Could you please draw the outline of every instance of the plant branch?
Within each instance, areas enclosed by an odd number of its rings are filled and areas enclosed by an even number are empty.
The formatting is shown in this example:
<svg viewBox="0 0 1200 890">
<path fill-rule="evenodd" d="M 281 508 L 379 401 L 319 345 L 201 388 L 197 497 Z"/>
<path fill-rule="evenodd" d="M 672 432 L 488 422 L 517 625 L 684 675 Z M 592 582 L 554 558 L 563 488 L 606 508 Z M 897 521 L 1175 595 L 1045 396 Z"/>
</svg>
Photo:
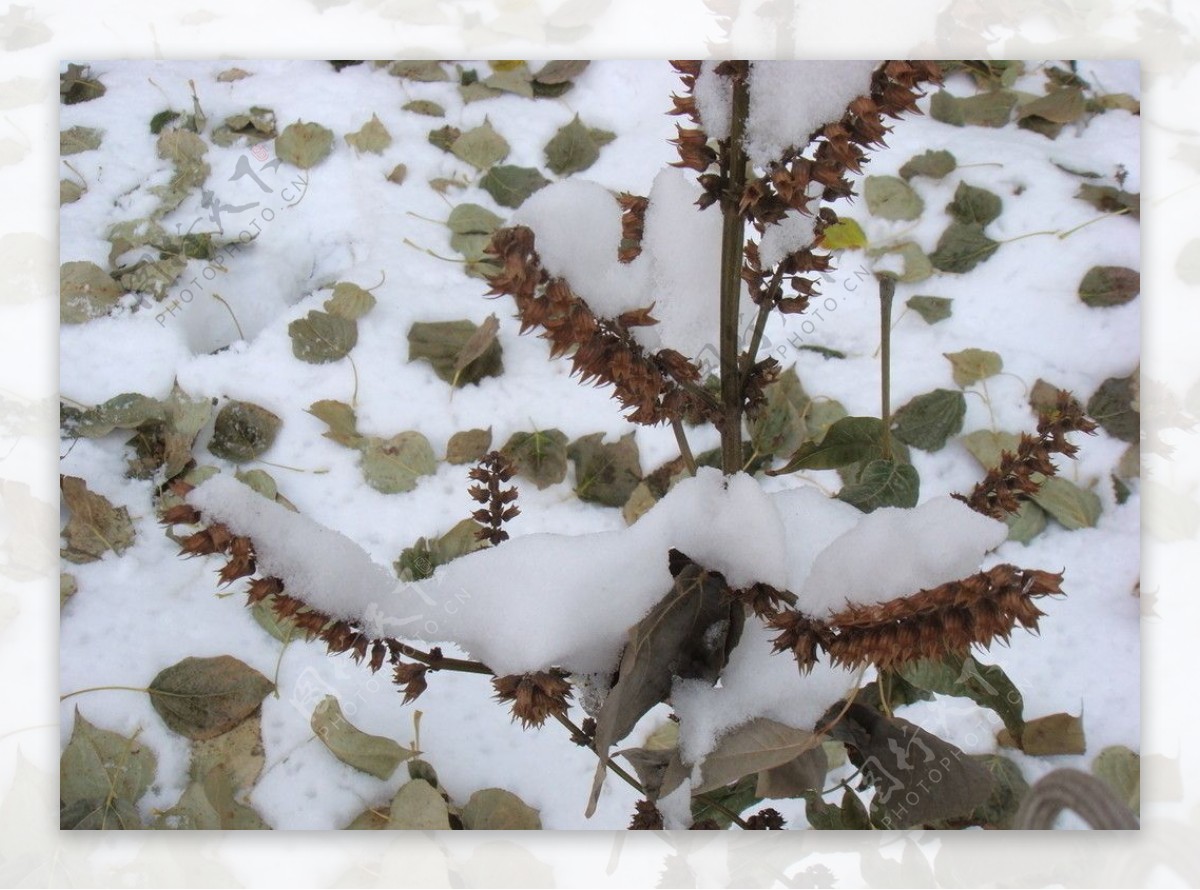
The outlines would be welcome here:
<svg viewBox="0 0 1200 890">
<path fill-rule="evenodd" d="M 683 428 L 681 419 L 677 417 L 672 417 L 671 422 L 672 428 L 679 448 L 681 456 L 688 471 L 690 476 L 695 476 L 697 472 L 697 465 Z"/>
<path fill-rule="evenodd" d="M 881 418 L 883 427 L 882 436 L 882 455 L 884 459 L 890 460 L 892 456 L 892 447 L 890 427 L 890 340 L 892 307 L 895 290 L 895 278 L 889 275 L 879 276 L 881 344 Z"/>
<path fill-rule="evenodd" d="M 744 72 L 732 75 L 732 121 L 725 160 L 728 165 L 724 198 L 721 204 L 723 215 L 720 297 L 720 350 L 722 422 L 722 469 L 725 474 L 738 473 L 742 467 L 742 389 L 738 363 L 738 313 L 741 291 L 741 274 L 745 237 L 744 222 L 739 205 L 745 186 L 746 162 L 742 141 L 749 107 L 748 81 Z"/>
</svg>

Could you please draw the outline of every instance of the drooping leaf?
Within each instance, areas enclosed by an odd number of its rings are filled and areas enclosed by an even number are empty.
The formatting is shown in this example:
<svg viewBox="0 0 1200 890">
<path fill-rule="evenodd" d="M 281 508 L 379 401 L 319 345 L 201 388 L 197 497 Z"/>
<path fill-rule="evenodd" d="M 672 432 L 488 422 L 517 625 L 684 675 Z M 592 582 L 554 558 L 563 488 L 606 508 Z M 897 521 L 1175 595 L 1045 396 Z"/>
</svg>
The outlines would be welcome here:
<svg viewBox="0 0 1200 890">
<path fill-rule="evenodd" d="M 961 430 L 966 408 L 965 397 L 961 391 L 938 389 L 931 392 L 915 397 L 894 413 L 894 437 L 906 444 L 930 452 L 940 450 L 951 436 L 957 435 Z"/>
<path fill-rule="evenodd" d="M 987 770 L 956 747 L 901 718 L 881 714 L 858 703 L 851 703 L 843 718 L 831 728 L 831 735 L 852 750 L 852 760 L 875 787 L 871 822 L 883 829 L 900 829 L 935 821 L 966 816 L 989 798 L 993 781 Z"/>
<path fill-rule="evenodd" d="M 1002 356 L 993 351 L 974 348 L 969 348 L 953 353 L 943 353 L 951 363 L 954 382 L 960 387 L 965 388 L 977 382 L 999 374 L 1003 368 Z"/>
<path fill-rule="evenodd" d="M 218 457 L 238 463 L 254 459 L 271 447 L 282 423 L 279 417 L 261 406 L 243 401 L 231 401 L 221 408 L 215 420 L 213 435 L 208 445 L 209 451 Z"/>
<path fill-rule="evenodd" d="M 1023 715 L 1023 696 L 999 666 L 977 662 L 972 656 L 949 655 L 937 660 L 927 659 L 906 663 L 899 671 L 901 676 L 916 687 L 940 694 L 967 698 L 995 712 L 1002 720 L 1013 736 L 1019 738 L 1025 725 Z"/>
<path fill-rule="evenodd" d="M 1081 300 L 1086 304 L 1093 307 L 1103 307 L 1121 305 L 1134 299 L 1140 292 L 1140 273 L 1133 269 L 1117 266 L 1094 266 L 1086 273 L 1077 290 Z"/>
<path fill-rule="evenodd" d="M 414 756 L 416 752 L 411 748 L 405 748 L 393 739 L 369 734 L 357 728 L 346 718 L 336 697 L 327 694 L 317 705 L 312 714 L 310 723 L 314 733 L 337 759 L 356 769 L 383 779 L 389 779 L 401 762 Z"/>
<path fill-rule="evenodd" d="M 560 176 L 566 176 L 588 169 L 598 158 L 601 147 L 614 139 L 616 135 L 609 131 L 588 127 L 576 115 L 570 122 L 559 129 L 545 147 L 546 167 Z"/>
<path fill-rule="evenodd" d="M 157 759 L 153 751 L 138 740 L 136 732 L 131 738 L 96 727 L 85 718 L 76 706 L 71 737 L 60 758 L 60 802 L 65 808 L 85 801 L 93 809 L 110 797 L 134 803 L 146 792 L 155 779 Z"/>
<path fill-rule="evenodd" d="M 955 156 L 949 151 L 931 149 L 913 157 L 900 168 L 899 174 L 903 179 L 908 180 L 916 176 L 925 176 L 935 179 L 941 179 L 957 168 L 957 162 Z"/>
<path fill-rule="evenodd" d="M 326 363 L 343 359 L 357 343 L 358 333 L 356 322 L 351 318 L 318 310 L 310 310 L 305 317 L 292 320 L 287 329 L 292 342 L 292 351 L 296 358 L 311 364 Z"/>
<path fill-rule="evenodd" d="M 867 513 L 881 507 L 890 506 L 906 508 L 915 507 L 919 498 L 919 474 L 911 464 L 881 458 L 867 463 L 857 481 L 844 487 L 837 495 L 838 499 L 846 502 Z"/>
<path fill-rule="evenodd" d="M 1103 749 L 1091 764 L 1091 772 L 1111 787 L 1121 801 L 1127 805 L 1135 814 L 1140 814 L 1140 755 L 1123 745 L 1113 745 Z"/>
<path fill-rule="evenodd" d="M 492 428 L 483 429 L 474 429 L 457 432 L 451 436 L 447 444 L 446 459 L 448 463 L 458 465 L 476 462 L 491 449 L 492 437 Z"/>
<path fill-rule="evenodd" d="M 542 826 L 538 811 L 527 805 L 516 795 L 509 791 L 498 788 L 489 788 L 474 792 L 462 810 L 461 818 L 465 830 L 540 830 Z"/>
<path fill-rule="evenodd" d="M 826 776 L 830 767 L 828 756 L 824 744 L 819 744 L 804 751 L 791 760 L 758 773 L 755 792 L 757 797 L 780 799 L 805 797 L 809 793 L 821 791 L 825 786 Z"/>
<path fill-rule="evenodd" d="M 373 436 L 365 438 L 362 443 L 361 468 L 365 479 L 372 488 L 384 494 L 408 492 L 415 488 L 419 477 L 436 473 L 437 459 L 427 438 L 417 431 L 406 431 L 387 439 Z"/>
<path fill-rule="evenodd" d="M 499 322 L 495 314 L 490 314 L 471 335 L 462 346 L 454 360 L 452 386 L 457 386 L 464 373 L 476 362 L 480 360 L 492 350 L 498 347 L 497 336 L 499 329 Z"/>
<path fill-rule="evenodd" d="M 60 490 L 63 504 L 71 514 L 63 533 L 67 544 L 61 551 L 62 558 L 75 563 L 84 563 L 98 560 L 109 550 L 120 555 L 132 544 L 135 532 L 126 507 L 115 508 L 105 496 L 90 491 L 85 480 L 77 477 L 60 475 Z"/>
<path fill-rule="evenodd" d="M 864 195 L 869 212 L 873 215 L 884 219 L 895 220 L 912 220 L 919 217 L 924 208 L 924 202 L 916 192 L 901 178 L 890 176 L 867 176 L 864 183 Z"/>
<path fill-rule="evenodd" d="M 1124 190 L 1111 186 L 1100 186 L 1089 183 L 1085 183 L 1080 185 L 1075 197 L 1088 203 L 1105 213 L 1127 213 L 1135 219 L 1140 220 L 1140 194 L 1130 193 Z"/>
<path fill-rule="evenodd" d="M 1134 374 L 1126 377 L 1106 379 L 1087 402 L 1087 413 L 1111 436 L 1125 442 L 1138 443 L 1140 436 L 1140 414 L 1135 405 L 1137 398 L 1137 387 Z"/>
<path fill-rule="evenodd" d="M 60 156 L 66 156 L 97 149 L 102 144 L 103 131 L 98 129 L 80 126 L 75 126 L 60 132 Z"/>
<path fill-rule="evenodd" d="M 464 555 L 484 548 L 487 544 L 477 534 L 484 528 L 473 519 L 464 519 L 440 537 L 432 539 L 418 538 L 414 545 L 404 549 L 393 565 L 397 575 L 402 581 L 418 581 L 432 576 L 436 568 Z"/>
<path fill-rule="evenodd" d="M 443 106 L 435 102 L 428 100 L 412 100 L 403 105 L 402 109 L 417 114 L 434 117 L 445 117 L 445 110 Z"/>
<path fill-rule="evenodd" d="M 906 305 L 921 316 L 925 322 L 932 325 L 949 318 L 952 312 L 953 299 L 933 296 L 918 295 L 910 298 L 906 301 Z"/>
<path fill-rule="evenodd" d="M 171 730 L 192 739 L 210 739 L 230 730 L 251 715 L 274 686 L 265 676 L 232 656 L 223 655 L 209 658 L 187 657 L 160 672 L 149 684 L 151 705 Z"/>
<path fill-rule="evenodd" d="M 767 718 L 759 717 L 732 730 L 721 737 L 716 746 L 702 761 L 700 783 L 692 788 L 692 794 L 705 793 L 733 783 L 747 776 L 757 776 L 760 772 L 773 769 L 792 762 L 808 751 L 821 750 L 819 737 L 808 731 L 797 729 Z"/>
<path fill-rule="evenodd" d="M 782 469 L 768 471 L 768 475 L 782 475 L 802 469 L 833 469 L 878 456 L 880 452 L 883 431 L 882 422 L 876 417 L 844 417 L 832 423 L 819 442 L 806 441 Z"/>
<path fill-rule="evenodd" d="M 278 158 L 301 169 L 310 169 L 325 159 L 332 151 L 334 135 L 332 131 L 317 123 L 304 123 L 298 120 L 284 128 L 275 141 L 275 153 Z"/>
<path fill-rule="evenodd" d="M 536 169 L 511 165 L 493 166 L 479 182 L 480 187 L 487 191 L 497 203 L 505 207 L 518 208 L 530 195 L 549 184 L 548 180 Z"/>
<path fill-rule="evenodd" d="M 120 285 L 106 272 L 94 263 L 83 261 L 70 261 L 60 266 L 60 321 L 65 324 L 79 324 L 104 315 L 117 305 L 124 292 Z"/>
<path fill-rule="evenodd" d="M 457 367 L 458 359 L 480 327 L 468 320 L 429 323 L 415 322 L 408 333 L 409 351 L 409 361 L 424 360 L 430 363 L 438 377 L 454 386 L 464 386 L 470 383 L 477 383 L 485 377 L 498 375 L 503 372 L 502 351 L 499 341 L 493 338 L 481 354 L 461 368 Z"/>
<path fill-rule="evenodd" d="M 669 694 L 675 679 L 700 679 L 714 684 L 740 634 L 740 625 L 733 620 L 744 615 L 742 607 L 727 595 L 727 587 L 722 576 L 704 570 L 688 560 L 678 571 L 671 591 L 643 618 L 629 630 L 629 640 L 621 657 L 618 681 L 609 692 L 596 716 L 595 749 L 600 758 L 587 810 L 589 816 L 594 810 L 605 775 L 608 752 L 615 743 L 627 735 L 640 718 Z"/>
<path fill-rule="evenodd" d="M 953 200 L 946 208 L 953 218 L 962 224 L 976 224 L 982 228 L 997 218 L 1002 213 L 1002 200 L 990 191 L 961 182 L 957 187 Z"/>
<path fill-rule="evenodd" d="M 334 285 L 332 297 L 324 303 L 324 308 L 328 313 L 350 320 L 355 321 L 367 314 L 376 305 L 376 299 L 371 292 L 349 282 L 340 282 Z"/>
<path fill-rule="evenodd" d="M 639 454 L 634 435 L 631 431 L 614 443 L 604 444 L 604 433 L 596 433 L 579 438 L 568 447 L 567 454 L 575 466 L 575 493 L 582 500 L 617 507 L 623 506 L 642 478 Z"/>
<path fill-rule="evenodd" d="M 518 474 L 531 481 L 540 489 L 564 481 L 568 459 L 566 435 L 557 429 L 513 433 L 500 452 L 515 464 Z"/>
<path fill-rule="evenodd" d="M 821 235 L 821 246 L 830 250 L 851 249 L 859 249 L 867 246 L 867 238 L 859 223 L 850 217 L 841 216 L 836 223 L 826 227 Z"/>
<path fill-rule="evenodd" d="M 1001 127 L 1008 123 L 1018 97 L 1012 90 L 1002 89 L 963 98 L 955 97 L 943 90 L 934 94 L 930 103 L 929 114 L 935 120 L 956 126 L 975 125 L 994 127 Z"/>
<path fill-rule="evenodd" d="M 978 224 L 963 223 L 956 220 L 950 224 L 940 237 L 935 251 L 929 255 L 929 259 L 935 268 L 946 272 L 965 273 L 992 256 L 999 247 L 999 243 L 989 238 Z"/>
<path fill-rule="evenodd" d="M 1027 721 L 1020 737 L 1016 738 L 1005 729 L 999 733 L 997 738 L 999 745 L 1007 747 L 1018 747 L 1027 754 L 1034 756 L 1043 756 L 1065 754 L 1083 754 L 1087 749 L 1081 717 L 1063 713 L 1057 713 Z"/>
<path fill-rule="evenodd" d="M 447 803 L 438 790 L 423 779 L 413 779 L 401 786 L 392 801 L 387 827 L 391 829 L 420 830 L 450 830 L 449 812 Z"/>
<path fill-rule="evenodd" d="M 364 438 L 357 430 L 357 419 L 354 409 L 346 403 L 334 400 L 321 400 L 312 404 L 306 411 L 325 423 L 330 428 L 321 435 L 345 446 L 357 448 L 362 445 Z"/>
<path fill-rule="evenodd" d="M 491 121 L 485 118 L 484 124 L 460 134 L 451 144 L 449 149 L 455 156 L 482 171 L 490 168 L 504 160 L 510 154 L 510 145 L 492 126 Z"/>
<path fill-rule="evenodd" d="M 1069 530 L 1094 527 L 1099 517 L 1102 507 L 1100 499 L 1094 492 L 1084 489 L 1061 477 L 1050 477 L 1043 482 L 1039 491 L 1031 497 L 1043 510 Z"/>
<path fill-rule="evenodd" d="M 379 155 L 392 144 L 393 138 L 376 114 L 372 114 L 372 118 L 357 131 L 344 136 L 345 141 L 359 153 L 367 152 Z"/>
</svg>

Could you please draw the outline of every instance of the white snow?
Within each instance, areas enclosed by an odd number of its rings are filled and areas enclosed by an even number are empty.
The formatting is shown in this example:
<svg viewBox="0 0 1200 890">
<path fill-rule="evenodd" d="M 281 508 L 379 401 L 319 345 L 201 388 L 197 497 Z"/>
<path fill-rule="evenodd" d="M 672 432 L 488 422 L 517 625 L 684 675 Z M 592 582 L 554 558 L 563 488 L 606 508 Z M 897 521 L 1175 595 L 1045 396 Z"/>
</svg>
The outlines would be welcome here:
<svg viewBox="0 0 1200 890">
<path fill-rule="evenodd" d="M 759 245 L 761 268 L 766 269 L 774 266 L 791 253 L 811 245 L 814 238 L 815 217 L 793 213 L 778 223 L 767 225 Z"/>
</svg>

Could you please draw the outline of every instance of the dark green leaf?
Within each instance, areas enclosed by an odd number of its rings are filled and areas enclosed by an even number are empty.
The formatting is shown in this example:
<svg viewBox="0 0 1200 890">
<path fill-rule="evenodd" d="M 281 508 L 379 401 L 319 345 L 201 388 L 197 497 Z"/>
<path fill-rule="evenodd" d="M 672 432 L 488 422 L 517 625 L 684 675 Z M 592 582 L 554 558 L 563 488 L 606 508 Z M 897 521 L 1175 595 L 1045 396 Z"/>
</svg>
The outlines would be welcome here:
<svg viewBox="0 0 1200 890">
<path fill-rule="evenodd" d="M 266 677 L 232 656 L 224 655 L 210 658 L 188 657 L 160 672 L 149 684 L 151 705 L 171 730 L 192 739 L 209 739 L 228 731 L 251 715 L 274 686 Z"/>
<path fill-rule="evenodd" d="M 566 436 L 558 429 L 514 433 L 500 451 L 515 464 L 519 475 L 532 481 L 540 489 L 564 481 L 568 457 Z"/>
<path fill-rule="evenodd" d="M 228 403 L 218 412 L 208 450 L 215 455 L 233 462 L 244 462 L 254 459 L 271 447 L 282 422 L 280 418 L 266 409 L 248 402 L 234 401 Z"/>
<path fill-rule="evenodd" d="M 345 716 L 336 697 L 327 694 L 317 705 L 312 714 L 311 729 L 337 759 L 356 769 L 383 779 L 390 778 L 400 763 L 416 754 L 412 748 L 405 748 L 391 738 L 368 734 L 353 726 Z"/>
<path fill-rule="evenodd" d="M 1096 494 L 1060 477 L 1050 477 L 1043 482 L 1039 491 L 1031 497 L 1043 510 L 1069 530 L 1094 527 L 1101 512 L 1101 501 Z"/>
<path fill-rule="evenodd" d="M 580 438 L 569 446 L 566 454 L 574 462 L 576 482 L 575 493 L 582 500 L 617 507 L 622 507 L 643 477 L 634 433 L 630 432 L 615 443 L 603 444 L 604 433 L 596 433 Z"/>
<path fill-rule="evenodd" d="M 864 185 L 864 195 L 869 212 L 873 215 L 884 219 L 895 220 L 912 220 L 919 217 L 924 208 L 924 202 L 916 192 L 901 178 L 890 176 L 867 176 Z"/>
<path fill-rule="evenodd" d="M 1002 211 L 1002 200 L 990 191 L 961 182 L 957 187 L 953 200 L 945 209 L 959 222 L 966 224 L 977 224 L 982 228 L 998 217 Z"/>
<path fill-rule="evenodd" d="M 276 157 L 301 169 L 310 169 L 325 159 L 332 152 L 334 133 L 318 123 L 303 123 L 298 121 L 285 127 L 276 139 L 274 145 Z"/>
<path fill-rule="evenodd" d="M 542 826 L 538 811 L 527 805 L 513 793 L 499 788 L 489 788 L 474 792 L 462 810 L 461 816 L 464 830 L 540 830 Z"/>
<path fill-rule="evenodd" d="M 158 136 L 164 127 L 180 117 L 180 112 L 167 109 L 154 115 L 151 119 L 149 126 L 151 134 Z"/>
<path fill-rule="evenodd" d="M 940 179 L 956 169 L 957 164 L 955 156 L 948 151 L 931 149 L 913 157 L 900 168 L 899 173 L 902 178 L 907 180 L 919 175 L 936 179 Z"/>
<path fill-rule="evenodd" d="M 1001 755 L 970 755 L 972 759 L 981 765 L 992 776 L 992 790 L 990 796 L 968 816 L 932 824 L 931 829 L 960 828 L 970 824 L 988 829 L 1007 829 L 1012 827 L 1013 819 L 1029 788 L 1019 766 L 1011 760 Z"/>
<path fill-rule="evenodd" d="M 371 487 L 384 494 L 401 493 L 413 490 L 419 477 L 435 473 L 437 468 L 436 457 L 426 437 L 419 432 L 410 431 L 400 433 L 388 439 L 373 436 L 364 438 L 361 444 L 363 450 L 361 465 L 364 478 Z"/>
<path fill-rule="evenodd" d="M 90 69 L 86 66 L 70 63 L 67 67 L 67 71 L 60 73 L 60 99 L 63 104 L 72 105 L 94 100 L 104 95 L 107 88 L 97 79 L 90 76 Z"/>
<path fill-rule="evenodd" d="M 710 792 L 703 797 L 692 798 L 692 823 L 715 822 L 718 829 L 724 830 L 729 828 L 732 824 L 730 813 L 739 813 L 760 801 L 755 792 L 756 780 L 755 776 L 749 776 L 731 786 Z"/>
<path fill-rule="evenodd" d="M 954 382 L 959 386 L 964 388 L 1000 373 L 1003 368 L 1003 359 L 997 352 L 975 348 L 969 348 L 953 353 L 943 353 L 951 363 Z"/>
<path fill-rule="evenodd" d="M 838 493 L 837 497 L 863 511 L 868 513 L 880 507 L 890 506 L 906 508 L 916 507 L 919 496 L 919 475 L 912 465 L 893 460 L 879 459 L 866 464 L 857 482 L 847 485 Z"/>
<path fill-rule="evenodd" d="M 950 317 L 952 312 L 952 299 L 933 296 L 916 295 L 906 300 L 906 305 L 918 313 L 926 323 L 931 325 Z"/>
<path fill-rule="evenodd" d="M 930 452 L 940 450 L 951 436 L 957 435 L 961 430 L 966 408 L 965 397 L 961 391 L 938 389 L 931 392 L 915 397 L 894 413 L 894 437 L 907 444 Z"/>
<path fill-rule="evenodd" d="M 537 169 L 510 165 L 493 166 L 478 184 L 487 191 L 497 203 L 504 207 L 517 208 L 532 194 L 550 183 Z"/>
<path fill-rule="evenodd" d="M 1140 219 L 1140 194 L 1130 193 L 1112 186 L 1100 186 L 1088 183 L 1080 185 L 1075 197 L 1091 204 L 1099 210 L 1105 213 L 1127 213 L 1135 219 Z"/>
<path fill-rule="evenodd" d="M 858 796 L 848 787 L 844 792 L 840 806 L 835 806 L 827 803 L 816 793 L 806 794 L 806 816 L 811 827 L 818 830 L 871 830 L 872 826 L 867 812 Z"/>
<path fill-rule="evenodd" d="M 78 477 L 60 476 L 60 489 L 63 506 L 69 511 L 70 517 L 62 533 L 66 540 L 66 547 L 61 550 L 61 558 L 76 563 L 84 563 L 98 560 L 110 550 L 119 555 L 133 543 L 135 532 L 126 507 L 115 508 L 107 498 L 89 490 L 86 481 Z"/>
<path fill-rule="evenodd" d="M 1081 300 L 1086 304 L 1093 307 L 1102 307 L 1119 305 L 1129 302 L 1140 293 L 1140 272 L 1129 268 L 1116 266 L 1094 266 L 1086 273 L 1079 286 L 1078 291 Z"/>
<path fill-rule="evenodd" d="M 477 462 L 490 449 L 492 440 L 492 428 L 483 429 L 475 429 L 457 432 L 450 437 L 447 446 L 446 459 L 448 463 L 458 465 Z"/>
<path fill-rule="evenodd" d="M 919 688 L 940 694 L 967 698 L 995 712 L 1014 736 L 1019 738 L 1024 727 L 1022 694 L 999 666 L 976 662 L 972 656 L 948 655 L 939 660 L 925 659 L 909 663 L 900 669 L 901 677 Z"/>
<path fill-rule="evenodd" d="M 949 225 L 940 238 L 934 253 L 930 254 L 929 258 L 934 267 L 944 272 L 964 273 L 991 257 L 999 247 L 999 243 L 984 234 L 981 226 L 954 221 Z"/>
<path fill-rule="evenodd" d="M 296 358 L 311 364 L 326 363 L 343 359 L 357 343 L 358 334 L 357 325 L 353 319 L 318 310 L 310 310 L 305 317 L 292 320 L 287 329 L 292 342 L 292 350 Z"/>
<path fill-rule="evenodd" d="M 503 224 L 503 219 L 491 211 L 477 204 L 471 203 L 455 205 L 447 220 L 447 225 L 453 234 L 473 234 L 490 235 Z"/>
<path fill-rule="evenodd" d="M 409 361 L 424 360 L 430 363 L 438 377 L 451 385 L 464 386 L 469 383 L 477 383 L 485 377 L 498 375 L 503 372 L 502 353 L 499 341 L 494 339 L 481 355 L 456 371 L 456 366 L 460 356 L 480 327 L 469 321 L 459 321 L 430 323 L 418 322 L 413 324 L 408 333 L 409 351 Z"/>
<path fill-rule="evenodd" d="M 585 126 L 577 114 L 571 122 L 559 129 L 545 147 L 545 155 L 548 169 L 562 177 L 587 169 L 597 160 L 601 147 L 616 137 L 610 132 Z"/>
<path fill-rule="evenodd" d="M 1106 379 L 1088 401 L 1087 408 L 1088 415 L 1095 419 L 1108 434 L 1122 441 L 1133 443 L 1138 442 L 1140 437 L 1140 413 L 1133 407 L 1137 397 L 1137 387 L 1132 376 Z"/>
<path fill-rule="evenodd" d="M 768 475 L 782 475 L 802 469 L 833 469 L 878 456 L 882 445 L 883 428 L 880 419 L 871 417 L 843 417 L 830 425 L 819 443 L 807 442 L 794 454 L 785 467 L 778 470 L 768 471 Z"/>
<path fill-rule="evenodd" d="M 955 97 L 943 90 L 935 93 L 931 99 L 929 113 L 933 119 L 957 126 L 968 124 L 992 127 L 1001 127 L 1008 123 L 1012 111 L 1017 102 L 1017 94 L 1011 90 L 1003 89 L 964 98 Z"/>
</svg>

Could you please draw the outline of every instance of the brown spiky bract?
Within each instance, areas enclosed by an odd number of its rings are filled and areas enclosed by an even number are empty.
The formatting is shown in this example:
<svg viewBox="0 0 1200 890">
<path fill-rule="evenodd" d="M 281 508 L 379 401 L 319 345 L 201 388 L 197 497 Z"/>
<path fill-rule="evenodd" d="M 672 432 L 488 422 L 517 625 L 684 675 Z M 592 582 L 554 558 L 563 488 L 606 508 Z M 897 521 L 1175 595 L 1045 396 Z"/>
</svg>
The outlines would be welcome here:
<svg viewBox="0 0 1200 890">
<path fill-rule="evenodd" d="M 783 830 L 786 823 L 784 818 L 776 809 L 768 807 L 763 809 L 746 819 L 746 830 Z"/>
<path fill-rule="evenodd" d="M 513 720 L 520 720 L 524 728 L 542 726 L 548 717 L 556 715 L 565 717 L 568 709 L 568 701 L 571 697 L 571 687 L 564 675 L 556 671 L 496 676 L 492 681 L 498 702 L 512 702 Z"/>
<path fill-rule="evenodd" d="M 515 487 L 501 488 L 515 476 L 515 468 L 510 460 L 500 452 L 492 451 L 484 456 L 469 473 L 470 478 L 477 483 L 469 488 L 468 493 L 472 499 L 487 506 L 473 512 L 473 518 L 485 527 L 476 532 L 476 537 L 496 545 L 509 538 L 508 532 L 501 527 L 503 523 L 515 518 L 521 512 L 514 502 L 519 494 Z"/>
<path fill-rule="evenodd" d="M 664 826 L 663 818 L 661 813 L 653 802 L 644 799 L 636 802 L 635 807 L 635 812 L 628 827 L 629 830 L 662 830 Z"/>
<path fill-rule="evenodd" d="M 395 684 L 401 687 L 404 694 L 403 703 L 407 704 L 417 699 L 427 688 L 427 683 L 425 676 L 429 669 L 426 665 L 415 663 L 398 663 L 394 670 L 393 680 Z"/>
<path fill-rule="evenodd" d="M 827 652 L 832 664 L 853 668 L 871 664 L 880 669 L 897 668 L 917 659 L 938 659 L 951 654 L 965 654 L 973 644 L 987 647 L 996 639 L 1007 641 L 1016 625 L 1035 632 L 1043 613 L 1032 600 L 1061 592 L 1062 575 L 1001 564 L 967 578 L 875 605 L 851 605 L 824 621 L 794 610 L 782 611 L 768 621 L 769 626 L 780 632 L 773 642 L 776 651 L 791 651 L 801 669 L 808 672 L 819 659 L 819 651 Z"/>
<path fill-rule="evenodd" d="M 614 397 L 629 411 L 626 418 L 635 423 L 654 425 L 693 412 L 711 420 L 720 416 L 715 399 L 697 387 L 701 371 L 677 351 L 666 349 L 650 354 L 632 339 L 628 328 L 653 322 L 647 307 L 616 319 L 599 318 L 563 279 L 553 278 L 544 270 L 535 249 L 533 232 L 525 226 L 500 229 L 492 236 L 487 252 L 496 258 L 497 271 L 489 277 L 490 295 L 508 294 L 515 298 L 522 332 L 541 327 L 541 336 L 550 342 L 552 356 L 570 355 L 574 371 L 584 383 L 612 384 Z"/>
<path fill-rule="evenodd" d="M 1066 435 L 1071 432 L 1095 433 L 1097 424 L 1085 415 L 1079 403 L 1066 391 L 1058 390 L 1054 407 L 1040 414 L 1036 436 L 1022 433 L 1016 452 L 1004 451 L 999 464 L 990 470 L 982 481 L 976 485 L 969 496 L 953 495 L 978 512 L 1001 520 L 1020 509 L 1021 502 L 1040 490 L 1044 477 L 1056 475 L 1057 469 L 1051 458 L 1052 453 L 1074 458 L 1079 448 L 1067 440 Z"/>
</svg>

